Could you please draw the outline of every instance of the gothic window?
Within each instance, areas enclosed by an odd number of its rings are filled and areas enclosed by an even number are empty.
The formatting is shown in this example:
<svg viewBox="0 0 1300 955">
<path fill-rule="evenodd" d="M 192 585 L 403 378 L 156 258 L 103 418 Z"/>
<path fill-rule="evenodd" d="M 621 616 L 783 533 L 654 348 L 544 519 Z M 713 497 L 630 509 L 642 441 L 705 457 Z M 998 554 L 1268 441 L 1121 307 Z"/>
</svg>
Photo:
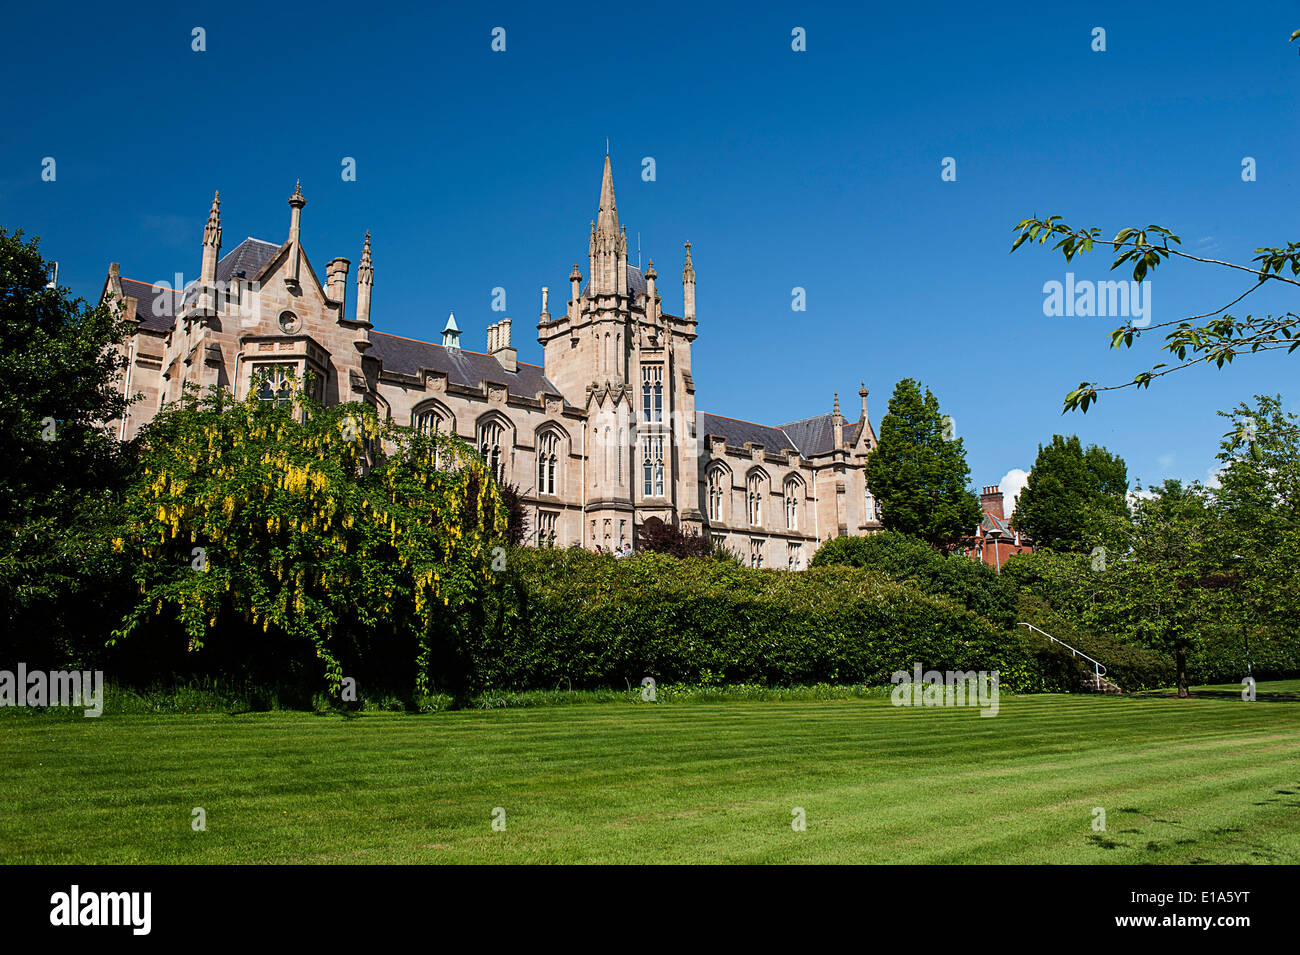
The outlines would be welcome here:
<svg viewBox="0 0 1300 955">
<path fill-rule="evenodd" d="M 488 465 L 499 483 L 504 482 L 505 476 L 506 431 L 498 421 L 486 421 L 479 426 L 478 445 L 481 456 Z"/>
<path fill-rule="evenodd" d="M 643 420 L 648 423 L 663 422 L 663 390 L 662 381 L 663 369 L 661 365 L 655 365 L 642 367 L 642 388 Z"/>
<path fill-rule="evenodd" d="M 801 561 L 801 545 L 796 543 L 789 543 L 787 546 L 787 568 L 790 570 L 799 570 Z"/>
<path fill-rule="evenodd" d="M 553 547 L 556 539 L 556 531 L 558 514 L 554 512 L 538 511 L 537 547 Z"/>
<path fill-rule="evenodd" d="M 324 404 L 324 375 L 320 371 L 314 370 L 309 372 L 306 384 L 307 393 L 316 403 Z"/>
<path fill-rule="evenodd" d="M 254 380 L 261 379 L 258 385 L 257 398 L 278 405 L 288 400 L 292 389 L 291 381 L 293 370 L 292 366 L 284 364 L 263 364 L 254 366 L 253 373 Z"/>
<path fill-rule="evenodd" d="M 721 467 L 715 467 L 708 472 L 708 512 L 710 520 L 721 522 L 723 518 L 724 489 L 727 478 L 727 471 Z"/>
<path fill-rule="evenodd" d="M 663 497 L 665 493 L 664 448 L 664 436 L 648 436 L 643 443 L 643 494 L 647 497 L 653 496 Z"/>
<path fill-rule="evenodd" d="M 754 473 L 749 476 L 747 483 L 747 506 L 749 523 L 755 526 L 762 525 L 762 492 L 763 476 L 759 473 Z"/>
<path fill-rule="evenodd" d="M 537 461 L 538 471 L 538 493 L 557 495 L 557 471 L 559 440 L 558 436 L 552 431 L 546 431 L 538 439 Z"/>
<path fill-rule="evenodd" d="M 798 530 L 798 511 L 800 484 L 797 480 L 793 478 L 786 481 L 784 488 L 784 494 L 787 526 L 787 530 Z"/>
<path fill-rule="evenodd" d="M 454 424 L 449 414 L 442 408 L 435 406 L 428 406 L 416 411 L 413 417 L 413 425 L 415 429 L 425 434 L 449 433 L 454 431 Z"/>
<path fill-rule="evenodd" d="M 763 568 L 763 540 L 750 540 L 750 551 L 751 567 L 756 568 Z"/>
</svg>

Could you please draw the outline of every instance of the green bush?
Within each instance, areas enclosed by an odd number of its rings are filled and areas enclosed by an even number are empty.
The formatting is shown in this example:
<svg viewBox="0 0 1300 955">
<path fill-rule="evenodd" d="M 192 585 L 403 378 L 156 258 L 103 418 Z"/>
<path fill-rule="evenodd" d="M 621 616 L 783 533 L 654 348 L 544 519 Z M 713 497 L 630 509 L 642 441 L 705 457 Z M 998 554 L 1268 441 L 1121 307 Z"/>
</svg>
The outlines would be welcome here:
<svg viewBox="0 0 1300 955">
<path fill-rule="evenodd" d="M 966 556 L 942 554 L 921 540 L 901 533 L 887 531 L 863 537 L 839 537 L 826 542 L 813 557 L 810 567 L 849 566 L 877 571 L 892 580 L 914 586 L 923 593 L 949 597 L 967 609 L 986 618 L 998 627 L 1012 627 L 1016 621 L 1016 596 L 1014 587 L 1003 581 L 997 572 Z"/>
<path fill-rule="evenodd" d="M 1020 639 L 944 598 L 927 596 L 875 573 L 847 567 L 818 567 L 802 573 L 741 568 L 729 563 L 645 553 L 621 561 L 583 552 L 521 549 L 510 552 L 499 595 L 497 622 L 474 652 L 477 684 L 502 689 L 634 687 L 647 675 L 664 684 L 789 686 L 821 683 L 886 685 L 892 673 L 920 662 L 926 670 L 998 670 L 1007 690 L 1039 689 L 1042 681 Z"/>
</svg>

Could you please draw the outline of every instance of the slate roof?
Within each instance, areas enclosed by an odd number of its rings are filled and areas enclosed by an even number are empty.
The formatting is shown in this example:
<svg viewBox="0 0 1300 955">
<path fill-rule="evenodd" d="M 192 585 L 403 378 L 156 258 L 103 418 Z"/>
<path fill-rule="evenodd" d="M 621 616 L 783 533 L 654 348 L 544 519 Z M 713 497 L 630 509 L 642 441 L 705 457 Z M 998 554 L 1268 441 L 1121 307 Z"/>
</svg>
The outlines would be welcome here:
<svg viewBox="0 0 1300 955">
<path fill-rule="evenodd" d="M 626 268 L 628 294 L 633 300 L 646 293 L 647 287 L 645 278 L 640 269 L 636 266 L 628 264 Z M 590 290 L 591 284 L 590 278 L 581 295 L 586 296 Z"/>
<path fill-rule="evenodd" d="M 1009 538 L 1014 538 L 1016 532 L 1012 528 L 1008 519 L 1000 519 L 986 513 L 981 523 L 982 528 L 987 532 L 997 532 Z"/>
<path fill-rule="evenodd" d="M 136 319 L 144 329 L 157 332 L 166 332 L 173 326 L 180 298 L 179 293 L 167 286 L 157 286 L 131 279 L 120 278 L 123 296 L 137 298 Z"/>
<path fill-rule="evenodd" d="M 280 245 L 251 237 L 248 237 L 219 260 L 216 272 L 217 282 L 226 282 L 242 271 L 242 277 L 250 281 L 255 278 L 280 248 Z"/>
<path fill-rule="evenodd" d="M 697 412 L 697 435 L 702 438 L 708 434 L 723 437 L 729 446 L 738 448 L 749 442 L 760 444 L 770 453 L 779 453 L 785 449 L 801 450 L 795 441 L 784 430 L 741 420 L 703 412 Z"/>
<path fill-rule="evenodd" d="M 249 281 L 254 279 L 279 250 L 281 246 L 259 239 L 248 237 L 231 250 L 218 261 L 216 272 L 217 283 L 226 284 L 236 277 Z M 194 301 L 198 294 L 198 283 L 191 283 L 185 290 L 187 303 Z"/>
<path fill-rule="evenodd" d="M 547 379 L 541 366 L 518 362 L 516 372 L 507 372 L 494 357 L 484 354 L 441 346 L 372 330 L 369 335 L 371 346 L 367 355 L 381 360 L 384 370 L 417 377 L 423 369 L 446 373 L 450 383 L 477 388 L 486 380 L 505 384 L 511 395 L 535 399 L 539 391 L 560 395 L 559 389 Z"/>
<path fill-rule="evenodd" d="M 795 445 L 805 457 L 809 457 L 830 452 L 834 448 L 832 413 L 819 415 L 782 425 L 781 427 L 797 444 Z"/>
</svg>

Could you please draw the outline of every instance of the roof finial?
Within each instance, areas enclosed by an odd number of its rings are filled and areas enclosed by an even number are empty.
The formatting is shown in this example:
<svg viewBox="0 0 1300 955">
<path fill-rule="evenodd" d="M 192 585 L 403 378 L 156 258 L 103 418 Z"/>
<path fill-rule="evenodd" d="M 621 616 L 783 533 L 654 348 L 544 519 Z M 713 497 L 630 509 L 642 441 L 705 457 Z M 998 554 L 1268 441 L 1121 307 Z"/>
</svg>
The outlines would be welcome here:
<svg viewBox="0 0 1300 955">
<path fill-rule="evenodd" d="M 838 398 L 838 394 L 839 393 L 835 392 L 834 397 L 834 403 L 833 414 L 837 417 L 839 417 L 841 413 Z"/>
</svg>

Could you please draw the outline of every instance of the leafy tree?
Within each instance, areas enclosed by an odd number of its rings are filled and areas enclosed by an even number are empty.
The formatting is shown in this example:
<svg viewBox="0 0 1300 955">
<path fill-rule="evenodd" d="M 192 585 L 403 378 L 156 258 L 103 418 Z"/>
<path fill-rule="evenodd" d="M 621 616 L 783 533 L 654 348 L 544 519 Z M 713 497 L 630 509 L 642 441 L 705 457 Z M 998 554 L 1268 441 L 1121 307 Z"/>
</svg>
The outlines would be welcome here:
<svg viewBox="0 0 1300 955">
<path fill-rule="evenodd" d="M 123 362 L 116 347 L 131 326 L 105 306 L 91 307 L 64 288 L 47 288 L 46 262 L 40 257 L 37 240 L 0 229 L 0 445 L 0 619 L 10 650 L 31 664 L 47 660 L 50 666 L 86 663 L 96 643 L 92 635 L 108 636 L 103 622 L 113 616 L 117 563 L 106 546 L 108 526 L 132 463 L 131 447 L 119 445 L 105 423 L 122 415 L 127 403 L 117 377 Z"/>
<path fill-rule="evenodd" d="M 951 420 L 941 415 L 937 398 L 927 389 L 922 396 L 920 383 L 905 378 L 897 384 L 880 425 L 878 445 L 866 461 L 866 483 L 880 505 L 884 528 L 913 535 L 946 551 L 971 532 L 981 519 L 982 512 L 976 496 L 967 487 L 969 476 L 962 440 L 952 435 Z"/>
<path fill-rule="evenodd" d="M 662 521 L 654 520 L 639 525 L 636 530 L 636 541 L 638 550 L 655 552 L 679 558 L 712 556 L 715 548 L 710 537 L 694 533 L 688 533 L 678 525 Z"/>
<path fill-rule="evenodd" d="M 1084 451 L 1077 436 L 1054 435 L 1050 445 L 1040 447 L 1025 487 L 1019 496 L 1013 522 L 1017 528 L 1031 537 L 1037 546 L 1057 550 L 1077 550 L 1085 547 L 1090 538 L 1090 529 L 1096 522 L 1099 512 L 1127 513 L 1126 497 L 1128 490 L 1126 466 L 1122 458 L 1094 445 Z"/>
<path fill-rule="evenodd" d="M 1115 562 L 1113 570 L 1120 612 L 1130 616 L 1138 642 L 1174 656 L 1179 697 L 1188 697 L 1188 656 L 1208 621 L 1221 614 L 1225 605 L 1212 574 L 1216 564 L 1214 514 L 1210 499 L 1199 484 L 1184 485 L 1172 478 L 1156 489 L 1153 496 L 1139 500 L 1134 510 L 1130 551 Z"/>
<path fill-rule="evenodd" d="M 127 499 L 127 520 L 113 546 L 132 557 L 138 600 L 115 637 L 121 641 L 156 626 L 195 654 L 252 626 L 281 640 L 317 665 L 332 688 L 340 685 L 346 663 L 361 661 L 368 652 L 392 655 L 392 644 L 401 648 L 418 691 L 426 691 L 432 682 L 459 694 L 472 683 L 472 642 L 479 637 L 494 564 L 504 559 L 505 505 L 485 463 L 460 440 L 439 434 L 426 435 L 379 420 L 373 408 L 355 404 L 323 408 L 295 387 L 291 400 L 278 407 L 256 399 L 257 388 L 241 403 L 219 388 L 202 395 L 189 391 L 177 405 L 164 409 L 144 430 L 144 466 Z"/>
<path fill-rule="evenodd" d="M 1126 383 L 1104 386 L 1085 381 L 1064 397 L 1064 410 L 1086 411 L 1102 392 L 1130 387 L 1145 388 L 1155 379 L 1197 364 L 1211 363 L 1220 368 L 1240 355 L 1281 349 L 1289 354 L 1300 346 L 1300 315 L 1294 312 L 1235 317 L 1226 311 L 1266 283 L 1279 282 L 1300 288 L 1300 280 L 1282 274 L 1300 275 L 1300 242 L 1290 242 L 1284 247 L 1256 248 L 1255 267 L 1191 254 L 1180 249 L 1181 237 L 1158 225 L 1122 228 L 1111 240 L 1103 239 L 1099 228 L 1077 229 L 1064 223 L 1059 216 L 1024 219 L 1013 228 L 1018 234 L 1012 247 L 1012 253 L 1027 241 L 1042 244 L 1053 238 L 1068 263 L 1080 252 L 1090 252 L 1095 244 L 1110 247 L 1116 255 L 1110 269 L 1131 264 L 1134 280 L 1140 282 L 1163 262 L 1173 258 L 1234 269 L 1254 276 L 1254 283 L 1228 303 L 1206 314 L 1140 327 L 1130 323 L 1111 332 L 1111 347 L 1130 347 L 1145 334 L 1167 329 L 1162 349 L 1178 359 L 1178 364 L 1158 363 Z M 1292 43 L 1300 37 L 1299 29 L 1291 34 Z"/>
<path fill-rule="evenodd" d="M 1281 395 L 1256 395 L 1253 406 L 1243 402 L 1230 411 L 1218 413 L 1231 421 L 1231 429 L 1224 435 L 1218 459 L 1223 463 L 1215 496 L 1224 537 L 1218 548 L 1222 572 L 1229 575 L 1247 620 L 1271 619 L 1288 625 L 1300 621 L 1300 597 L 1295 588 L 1296 567 L 1300 562 L 1300 430 L 1296 415 L 1284 412 Z"/>
</svg>

